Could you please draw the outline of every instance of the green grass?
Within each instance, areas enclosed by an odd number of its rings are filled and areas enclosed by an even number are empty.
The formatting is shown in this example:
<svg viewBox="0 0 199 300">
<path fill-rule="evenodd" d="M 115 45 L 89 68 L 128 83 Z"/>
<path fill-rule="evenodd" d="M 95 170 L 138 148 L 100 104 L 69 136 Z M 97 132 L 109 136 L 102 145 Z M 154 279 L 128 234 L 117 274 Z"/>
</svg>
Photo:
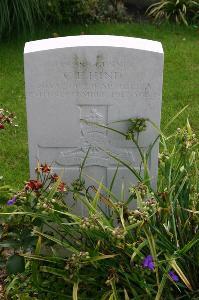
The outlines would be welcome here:
<svg viewBox="0 0 199 300">
<path fill-rule="evenodd" d="M 199 114 L 198 94 L 199 70 L 199 34 L 198 29 L 182 27 L 173 25 L 164 25 L 158 26 L 146 23 L 136 24 L 102 24 L 86 26 L 58 26 L 46 28 L 30 37 L 13 38 L 6 42 L 1 42 L 0 47 L 0 106 L 15 112 L 17 116 L 17 122 L 19 126 L 16 130 L 1 131 L 0 142 L 0 175 L 4 175 L 4 182 L 15 187 L 22 186 L 23 182 L 28 179 L 28 157 L 27 134 L 25 104 L 24 86 L 23 65 L 23 51 L 24 43 L 29 40 L 52 37 L 52 33 L 55 32 L 61 36 L 72 35 L 79 35 L 82 31 L 86 34 L 108 34 L 130 36 L 143 38 L 161 41 L 165 52 L 164 83 L 163 90 L 162 123 L 162 127 L 181 109 L 188 104 L 189 106 L 187 110 L 172 126 L 171 130 L 177 127 L 184 125 L 188 115 L 191 124 L 195 131 L 199 134 L 199 124 L 198 120 Z"/>
</svg>

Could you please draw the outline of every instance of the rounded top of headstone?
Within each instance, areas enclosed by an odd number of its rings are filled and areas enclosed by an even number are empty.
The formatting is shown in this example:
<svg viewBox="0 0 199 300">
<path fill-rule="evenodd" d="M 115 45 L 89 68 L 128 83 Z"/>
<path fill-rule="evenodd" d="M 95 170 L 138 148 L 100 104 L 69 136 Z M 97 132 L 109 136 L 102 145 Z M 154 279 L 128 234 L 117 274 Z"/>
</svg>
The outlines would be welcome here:
<svg viewBox="0 0 199 300">
<path fill-rule="evenodd" d="M 25 43 L 24 54 L 34 52 L 45 51 L 55 49 L 63 48 L 84 47 L 108 47 L 127 48 L 147 51 L 160 53 L 164 53 L 163 52 L 162 44 L 159 42 L 145 39 L 129 37 L 122 36 L 104 35 L 82 35 L 78 36 L 71 36 L 38 40 Z"/>
</svg>

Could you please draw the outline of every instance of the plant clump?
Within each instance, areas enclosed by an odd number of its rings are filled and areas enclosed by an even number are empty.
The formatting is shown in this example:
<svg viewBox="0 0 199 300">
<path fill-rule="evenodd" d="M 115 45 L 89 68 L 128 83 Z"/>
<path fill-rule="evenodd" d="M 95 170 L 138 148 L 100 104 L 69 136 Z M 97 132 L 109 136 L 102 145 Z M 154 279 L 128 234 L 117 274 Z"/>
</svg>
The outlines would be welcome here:
<svg viewBox="0 0 199 300">
<path fill-rule="evenodd" d="M 147 127 L 146 124 L 146 119 L 142 118 L 133 118 L 128 120 L 130 124 L 129 126 L 126 134 L 126 139 L 128 140 L 132 140 L 136 138 L 134 137 L 138 137 L 138 136 L 141 132 L 145 131 Z"/>
<path fill-rule="evenodd" d="M 158 186 L 157 190 L 152 188 L 148 167 L 149 161 L 145 161 L 144 154 L 140 154 L 142 160 L 143 176 L 140 169 L 132 167 L 132 173 L 138 182 L 129 186 L 129 194 L 115 195 L 112 190 L 117 174 L 113 176 L 111 188 L 106 187 L 102 184 L 88 186 L 83 176 L 82 170 L 85 164 L 86 158 L 80 169 L 80 176 L 69 185 L 65 184 L 58 175 L 53 173 L 52 165 L 38 163 L 36 170 L 36 178 L 26 182 L 22 190 L 15 193 L 1 208 L 0 214 L 5 228 L 2 242 L 6 245 L 12 246 L 14 251 L 7 262 L 7 268 L 10 274 L 7 280 L 7 293 L 10 299 L 17 300 L 21 297 L 35 297 L 32 299 L 118 299 L 183 299 L 197 299 L 199 295 L 198 291 L 199 263 L 198 259 L 199 245 L 199 233 L 198 229 L 199 221 L 199 203 L 198 164 L 199 159 L 198 142 L 188 121 L 186 126 L 175 132 L 170 136 L 160 135 L 160 141 L 162 149 L 160 156 Z M 135 128 L 146 127 L 141 123 L 132 121 Z M 77 204 L 82 207 L 82 211 L 75 212 L 73 207 Z"/>
<path fill-rule="evenodd" d="M 162 0 L 160 1 L 155 3 L 150 6 L 147 10 L 147 14 L 152 17 L 153 17 L 155 21 L 159 21 L 168 20 L 174 21 L 179 24 L 183 24 L 187 26 L 191 23 L 198 23 L 199 17 L 199 2 L 196 0 Z"/>
</svg>

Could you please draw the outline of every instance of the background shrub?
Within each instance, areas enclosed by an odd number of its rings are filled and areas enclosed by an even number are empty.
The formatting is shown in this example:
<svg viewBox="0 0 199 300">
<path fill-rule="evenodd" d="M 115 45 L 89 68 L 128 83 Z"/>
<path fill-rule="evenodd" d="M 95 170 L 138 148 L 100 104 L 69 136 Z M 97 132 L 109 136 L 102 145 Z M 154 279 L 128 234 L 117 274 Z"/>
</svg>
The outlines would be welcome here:
<svg viewBox="0 0 199 300">
<path fill-rule="evenodd" d="M 7 35 L 11 32 L 15 30 L 20 31 L 18 32 L 24 31 L 28 29 L 28 30 L 32 31 L 37 20 L 41 18 L 43 14 L 45 5 L 46 5 L 46 0 L 42 1 L 38 0 L 2 0 L 4 1 L 0 1 L 0 38 L 5 35 Z"/>
<path fill-rule="evenodd" d="M 186 25 L 187 25 L 192 22 L 196 23 L 197 21 L 198 23 L 199 15 L 199 4 L 198 0 L 163 0 L 151 5 L 147 11 L 149 16 L 153 16 L 155 20 L 173 20 L 177 23 L 182 23 Z"/>
<path fill-rule="evenodd" d="M 152 4 L 156 2 L 157 4 L 157 0 L 141 0 L 143 1 L 137 0 L 126 0 L 126 2 L 127 4 L 136 6 L 138 9 L 145 9 L 147 8 Z"/>
<path fill-rule="evenodd" d="M 114 21 L 126 21 L 126 13 L 124 3 L 123 1 L 113 0 L 67 0 L 69 1 L 63 0 L 51 0 L 48 4 L 48 8 L 47 12 L 48 16 L 48 19 L 55 21 L 59 21 L 67 23 L 84 23 L 101 22 L 109 20 Z"/>
<path fill-rule="evenodd" d="M 44 27 L 44 24 L 61 22 L 64 23 L 87 23 L 110 21 L 124 21 L 128 20 L 123 1 L 113 0 L 38 0 L 5 0 L 0 2 L 0 38 L 8 35 L 12 32 L 16 32 L 20 33 L 26 31 L 33 31 L 36 24 L 41 23 Z"/>
<path fill-rule="evenodd" d="M 67 1 L 63 0 L 52 0 L 48 2 L 47 11 L 46 9 L 47 19 L 53 22 L 64 22 L 68 23 L 73 22 L 78 23 L 83 21 L 84 20 L 88 19 L 93 21 L 95 18 L 98 6 L 98 0 L 85 0 L 87 1 L 79 0 L 71 0 Z"/>
</svg>

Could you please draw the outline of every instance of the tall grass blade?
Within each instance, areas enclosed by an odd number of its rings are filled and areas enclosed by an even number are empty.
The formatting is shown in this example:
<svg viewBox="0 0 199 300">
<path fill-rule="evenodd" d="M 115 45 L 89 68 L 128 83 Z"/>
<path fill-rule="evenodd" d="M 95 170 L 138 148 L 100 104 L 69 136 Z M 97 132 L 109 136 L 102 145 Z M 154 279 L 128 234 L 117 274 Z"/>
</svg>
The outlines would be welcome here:
<svg viewBox="0 0 199 300">
<path fill-rule="evenodd" d="M 160 300 L 163 298 L 161 298 L 163 290 L 165 286 L 167 279 L 168 276 L 168 272 L 169 268 L 167 268 L 167 269 L 164 273 L 162 277 L 162 279 L 159 286 L 157 294 L 155 298 L 155 300 Z"/>
<path fill-rule="evenodd" d="M 125 137 L 126 139 L 126 134 L 116 129 L 109 127 L 105 125 L 100 124 L 95 122 L 88 121 L 84 119 L 80 119 L 80 121 L 82 121 L 86 123 L 86 124 L 90 124 L 95 125 L 102 128 L 107 129 L 114 132 L 119 134 Z"/>
<path fill-rule="evenodd" d="M 164 131 L 166 131 L 171 124 L 188 108 L 189 105 L 187 105 L 181 109 L 176 115 L 173 115 L 175 116 L 171 118 L 171 119 L 166 125 L 163 130 Z"/>
<path fill-rule="evenodd" d="M 101 148 L 100 149 L 102 150 L 108 155 L 118 162 L 119 163 L 124 166 L 134 174 L 137 179 L 141 182 L 143 182 L 143 178 L 142 178 L 134 167 L 130 167 L 129 164 L 129 162 L 126 162 L 122 160 L 116 156 L 112 154 L 112 153 Z"/>
<path fill-rule="evenodd" d="M 43 236 L 44 238 L 52 241 L 70 251 L 74 253 L 78 253 L 79 251 L 77 250 L 68 243 L 64 241 L 58 240 L 60 239 L 54 238 L 54 237 L 43 233 L 35 230 L 34 233 L 37 235 Z"/>
<path fill-rule="evenodd" d="M 80 171 L 79 178 L 81 182 L 82 176 L 83 169 L 86 163 L 87 158 L 90 150 L 90 147 L 89 147 L 84 158 L 80 167 Z"/>
<path fill-rule="evenodd" d="M 78 300 L 78 292 L 79 282 L 75 282 L 73 286 L 73 300 Z"/>
<path fill-rule="evenodd" d="M 100 198 L 100 193 L 102 186 L 102 182 L 101 182 L 97 190 L 93 199 L 92 204 L 95 209 L 97 209 L 97 205 Z"/>
<path fill-rule="evenodd" d="M 123 300 L 130 300 L 130 299 L 126 290 L 127 289 L 124 289 L 124 293 L 125 299 Z"/>
<path fill-rule="evenodd" d="M 106 195 L 110 195 L 108 196 L 115 200 L 115 202 L 119 202 L 119 199 L 113 194 L 114 193 L 109 190 L 111 189 L 106 188 L 106 187 L 102 182 L 101 185 L 102 190 L 108 194 Z M 90 175 L 85 174 L 86 177 L 94 182 L 98 185 L 100 185 L 100 181 L 97 180 L 92 177 L 88 176 Z M 114 204 L 110 199 L 109 197 L 109 199 L 112 203 L 111 202 L 110 206 L 116 208 Z"/>
<path fill-rule="evenodd" d="M 166 257 L 168 261 L 171 266 L 176 272 L 187 287 L 188 289 L 193 290 L 191 285 L 187 278 L 184 274 L 183 272 L 176 262 L 175 259 L 169 259 Z"/>
<path fill-rule="evenodd" d="M 35 285 L 39 288 L 40 284 L 39 285 L 40 281 L 40 273 L 38 271 L 39 265 L 37 261 L 33 261 L 32 266 L 32 274 Z M 36 245 L 35 254 L 35 255 L 39 255 L 41 251 L 42 241 L 41 235 L 40 237 L 39 235 L 38 240 Z"/>
<path fill-rule="evenodd" d="M 63 278 L 66 282 L 71 283 L 71 280 L 66 277 L 66 273 L 65 270 L 60 269 L 46 266 L 42 266 L 41 265 L 40 270 L 43 272 L 55 275 L 58 277 L 59 277 Z"/>
<path fill-rule="evenodd" d="M 114 175 L 111 181 L 110 185 L 109 190 L 112 191 L 116 178 L 118 172 L 119 166 L 118 164 L 117 167 L 114 173 Z"/>
</svg>

